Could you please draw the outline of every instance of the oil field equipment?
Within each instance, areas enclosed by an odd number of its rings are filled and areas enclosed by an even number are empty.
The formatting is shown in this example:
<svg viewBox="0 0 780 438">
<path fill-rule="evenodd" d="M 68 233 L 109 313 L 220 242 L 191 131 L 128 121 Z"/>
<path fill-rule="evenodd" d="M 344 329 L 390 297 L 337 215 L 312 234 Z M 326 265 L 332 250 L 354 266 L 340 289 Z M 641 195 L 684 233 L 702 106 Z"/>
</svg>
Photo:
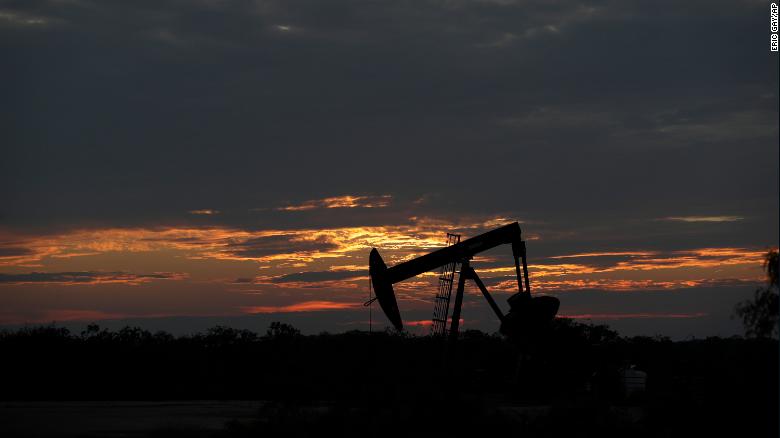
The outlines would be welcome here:
<svg viewBox="0 0 780 438">
<path fill-rule="evenodd" d="M 499 332 L 511 338 L 522 339 L 552 320 L 556 314 L 560 304 L 557 298 L 549 296 L 532 297 L 528 275 L 525 243 L 522 239 L 520 225 L 515 222 L 462 241 L 459 235 L 448 234 L 448 246 L 430 253 L 388 268 L 376 248 L 371 249 L 369 260 L 369 272 L 376 299 L 385 315 L 397 330 L 403 330 L 403 324 L 392 284 L 403 281 L 429 271 L 439 270 L 439 288 L 434 301 L 433 334 L 445 334 L 449 310 L 450 297 L 456 272 L 458 280 L 449 331 L 450 339 L 457 339 L 465 282 L 468 278 L 475 283 L 501 323 Z M 507 299 L 511 309 L 504 315 L 475 271 L 469 264 L 475 255 L 504 244 L 511 245 L 517 281 L 518 291 Z"/>
</svg>

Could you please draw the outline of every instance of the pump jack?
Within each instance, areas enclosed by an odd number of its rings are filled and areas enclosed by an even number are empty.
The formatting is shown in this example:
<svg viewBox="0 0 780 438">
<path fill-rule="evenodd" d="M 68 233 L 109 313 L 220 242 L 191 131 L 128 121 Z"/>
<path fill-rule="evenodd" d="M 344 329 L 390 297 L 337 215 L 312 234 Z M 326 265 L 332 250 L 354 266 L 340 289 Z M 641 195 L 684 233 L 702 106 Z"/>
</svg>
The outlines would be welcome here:
<svg viewBox="0 0 780 438">
<path fill-rule="evenodd" d="M 500 322 L 500 332 L 508 337 L 520 340 L 532 336 L 534 331 L 553 319 L 559 308 L 559 299 L 549 296 L 531 297 L 526 257 L 526 246 L 521 237 L 519 223 L 515 222 L 433 252 L 388 268 L 376 248 L 371 249 L 369 260 L 369 272 L 376 297 L 384 313 L 397 330 L 403 330 L 403 325 L 393 288 L 394 284 L 447 264 L 456 263 L 461 267 L 451 321 L 450 336 L 452 340 L 457 339 L 465 283 L 467 279 L 474 281 Z M 510 306 L 510 311 L 504 315 L 475 271 L 470 265 L 470 260 L 477 254 L 504 244 L 511 244 L 517 281 L 518 291 L 507 300 Z"/>
</svg>

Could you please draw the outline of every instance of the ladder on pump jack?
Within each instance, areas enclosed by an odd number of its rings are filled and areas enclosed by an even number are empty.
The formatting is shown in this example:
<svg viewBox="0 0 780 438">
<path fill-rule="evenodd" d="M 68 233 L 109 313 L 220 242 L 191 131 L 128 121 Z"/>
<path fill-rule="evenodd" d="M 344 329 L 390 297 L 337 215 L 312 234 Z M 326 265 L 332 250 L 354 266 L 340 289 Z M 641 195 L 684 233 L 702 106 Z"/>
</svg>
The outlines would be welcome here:
<svg viewBox="0 0 780 438">
<path fill-rule="evenodd" d="M 439 280 L 438 291 L 434 299 L 434 311 L 432 320 L 431 333 L 436 336 L 445 336 L 447 332 L 447 320 L 449 312 L 451 294 L 454 282 L 454 278 L 458 265 L 457 261 L 453 261 L 442 265 L 439 272 Z M 447 233 L 447 247 L 460 243 L 460 234 Z"/>
</svg>

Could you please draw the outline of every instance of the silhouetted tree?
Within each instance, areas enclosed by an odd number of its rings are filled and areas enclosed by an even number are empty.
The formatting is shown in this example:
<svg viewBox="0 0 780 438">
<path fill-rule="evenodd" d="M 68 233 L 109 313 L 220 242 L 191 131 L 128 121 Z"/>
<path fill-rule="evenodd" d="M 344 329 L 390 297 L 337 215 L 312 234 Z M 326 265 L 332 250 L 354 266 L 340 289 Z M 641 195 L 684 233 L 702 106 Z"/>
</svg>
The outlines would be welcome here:
<svg viewBox="0 0 780 438">
<path fill-rule="evenodd" d="M 208 330 L 204 339 L 207 345 L 214 346 L 226 346 L 244 344 L 251 344 L 257 340 L 257 334 L 249 330 L 243 329 L 236 329 L 219 325 Z"/>
<path fill-rule="evenodd" d="M 745 327 L 747 336 L 761 338 L 777 336 L 778 332 L 778 318 L 780 314 L 780 306 L 778 278 L 778 249 L 772 249 L 765 256 L 763 266 L 766 274 L 767 286 L 759 288 L 755 291 L 754 298 L 738 303 L 735 308 L 735 312 L 742 320 Z"/>
<path fill-rule="evenodd" d="M 86 329 L 81 332 L 81 337 L 85 339 L 90 337 L 97 336 L 100 332 L 100 327 L 97 323 L 92 323 L 87 325 Z"/>
<path fill-rule="evenodd" d="M 276 321 L 275 321 L 270 324 L 269 328 L 266 333 L 266 337 L 274 339 L 285 338 L 290 338 L 300 336 L 300 331 L 293 326 L 292 325 Z"/>
</svg>

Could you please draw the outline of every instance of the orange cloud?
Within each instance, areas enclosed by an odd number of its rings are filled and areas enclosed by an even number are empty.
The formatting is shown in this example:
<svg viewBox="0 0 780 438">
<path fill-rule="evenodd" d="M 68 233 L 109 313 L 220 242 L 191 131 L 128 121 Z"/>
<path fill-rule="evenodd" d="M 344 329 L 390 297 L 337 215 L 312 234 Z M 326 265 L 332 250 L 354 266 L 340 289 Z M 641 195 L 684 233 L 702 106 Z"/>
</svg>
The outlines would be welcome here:
<svg viewBox="0 0 780 438">
<path fill-rule="evenodd" d="M 429 327 L 433 325 L 433 321 L 429 319 L 427 320 L 412 320 L 403 322 L 405 326 L 422 327 Z M 459 321 L 460 325 L 462 326 L 464 322 L 464 318 L 460 318 Z M 451 324 L 452 320 L 450 317 L 447 321 L 447 325 Z"/>
<path fill-rule="evenodd" d="M 42 236 L 5 236 L 0 233 L 0 266 L 40 266 L 42 260 L 49 257 L 73 257 L 111 252 L 142 252 L 174 249 L 187 252 L 189 257 L 195 259 L 250 260 L 261 262 L 292 262 L 307 263 L 320 259 L 338 259 L 351 252 L 364 252 L 375 246 L 388 252 L 388 261 L 406 257 L 412 252 L 425 251 L 445 245 L 441 230 L 476 229 L 487 227 L 498 219 L 460 223 L 443 223 L 422 218 L 414 218 L 410 224 L 390 226 L 350 227 L 315 229 L 281 230 L 274 229 L 250 231 L 223 227 L 113 228 L 105 229 L 77 230 L 61 234 Z"/>
<path fill-rule="evenodd" d="M 745 264 L 759 266 L 766 251 L 760 251 L 743 248 L 704 248 L 684 251 L 677 251 L 666 257 L 657 257 L 639 258 L 619 262 L 613 267 L 601 269 L 600 272 L 608 272 L 626 270 L 630 271 L 687 268 L 712 268 Z"/>
<path fill-rule="evenodd" d="M 242 311 L 246 313 L 253 314 L 296 312 L 309 312 L 333 310 L 340 310 L 362 308 L 362 303 L 337 302 L 331 301 L 305 301 L 298 303 L 289 305 L 277 306 L 256 306 L 242 307 Z"/>
<path fill-rule="evenodd" d="M 412 320 L 410 321 L 404 321 L 404 325 L 409 326 L 423 327 L 427 327 L 432 326 L 433 321 L 431 320 Z"/>
<path fill-rule="evenodd" d="M 618 292 L 622 291 L 651 290 L 670 290 L 697 287 L 713 287 L 748 283 L 752 284 L 751 280 L 731 279 L 690 279 L 670 280 L 666 281 L 649 279 L 632 280 L 628 279 L 601 279 L 597 278 L 591 279 L 580 279 L 540 280 L 531 282 L 533 291 L 542 292 L 550 292 L 587 289 L 597 289 Z M 517 291 L 517 281 L 513 279 L 499 282 L 491 288 L 498 291 L 511 292 Z"/>
<path fill-rule="evenodd" d="M 379 247 L 389 266 L 445 246 L 444 231 L 461 232 L 465 238 L 508 220 L 504 218 L 483 218 L 454 223 L 426 217 L 413 217 L 407 225 L 296 229 L 243 230 L 225 227 L 181 227 L 77 230 L 60 234 L 41 236 L 14 236 L 0 232 L 0 265 L 17 272 L 20 267 L 47 267 L 39 271 L 53 271 L 59 260 L 70 260 L 68 267 L 72 269 L 74 258 L 90 256 L 93 263 L 100 263 L 94 256 L 110 253 L 173 252 L 173 257 L 196 260 L 255 261 L 266 275 L 238 274 L 258 283 L 287 288 L 357 289 L 366 287 L 365 274 L 366 255 L 371 247 Z M 747 248 L 725 247 L 666 252 L 656 251 L 614 251 L 566 254 L 550 257 L 548 261 L 566 261 L 577 258 L 576 263 L 536 263 L 529 266 L 532 289 L 545 291 L 590 288 L 603 288 L 607 290 L 668 289 L 691 287 L 715 280 L 760 280 L 760 265 L 765 251 Z M 516 288 L 511 260 L 507 260 L 507 266 L 479 268 L 479 263 L 495 263 L 491 258 L 475 262 L 475 268 L 491 288 L 509 291 Z M 411 296 L 429 293 L 436 273 L 428 273 L 399 285 L 397 291 Z M 120 277 L 93 280 L 135 283 L 149 280 Z"/>
<path fill-rule="evenodd" d="M 374 196 L 360 196 L 347 195 L 343 196 L 333 197 L 306 201 L 300 204 L 280 207 L 276 210 L 285 211 L 303 211 L 324 208 L 330 209 L 335 208 L 382 208 L 387 207 L 390 203 L 392 196 L 388 195 Z"/>
</svg>

